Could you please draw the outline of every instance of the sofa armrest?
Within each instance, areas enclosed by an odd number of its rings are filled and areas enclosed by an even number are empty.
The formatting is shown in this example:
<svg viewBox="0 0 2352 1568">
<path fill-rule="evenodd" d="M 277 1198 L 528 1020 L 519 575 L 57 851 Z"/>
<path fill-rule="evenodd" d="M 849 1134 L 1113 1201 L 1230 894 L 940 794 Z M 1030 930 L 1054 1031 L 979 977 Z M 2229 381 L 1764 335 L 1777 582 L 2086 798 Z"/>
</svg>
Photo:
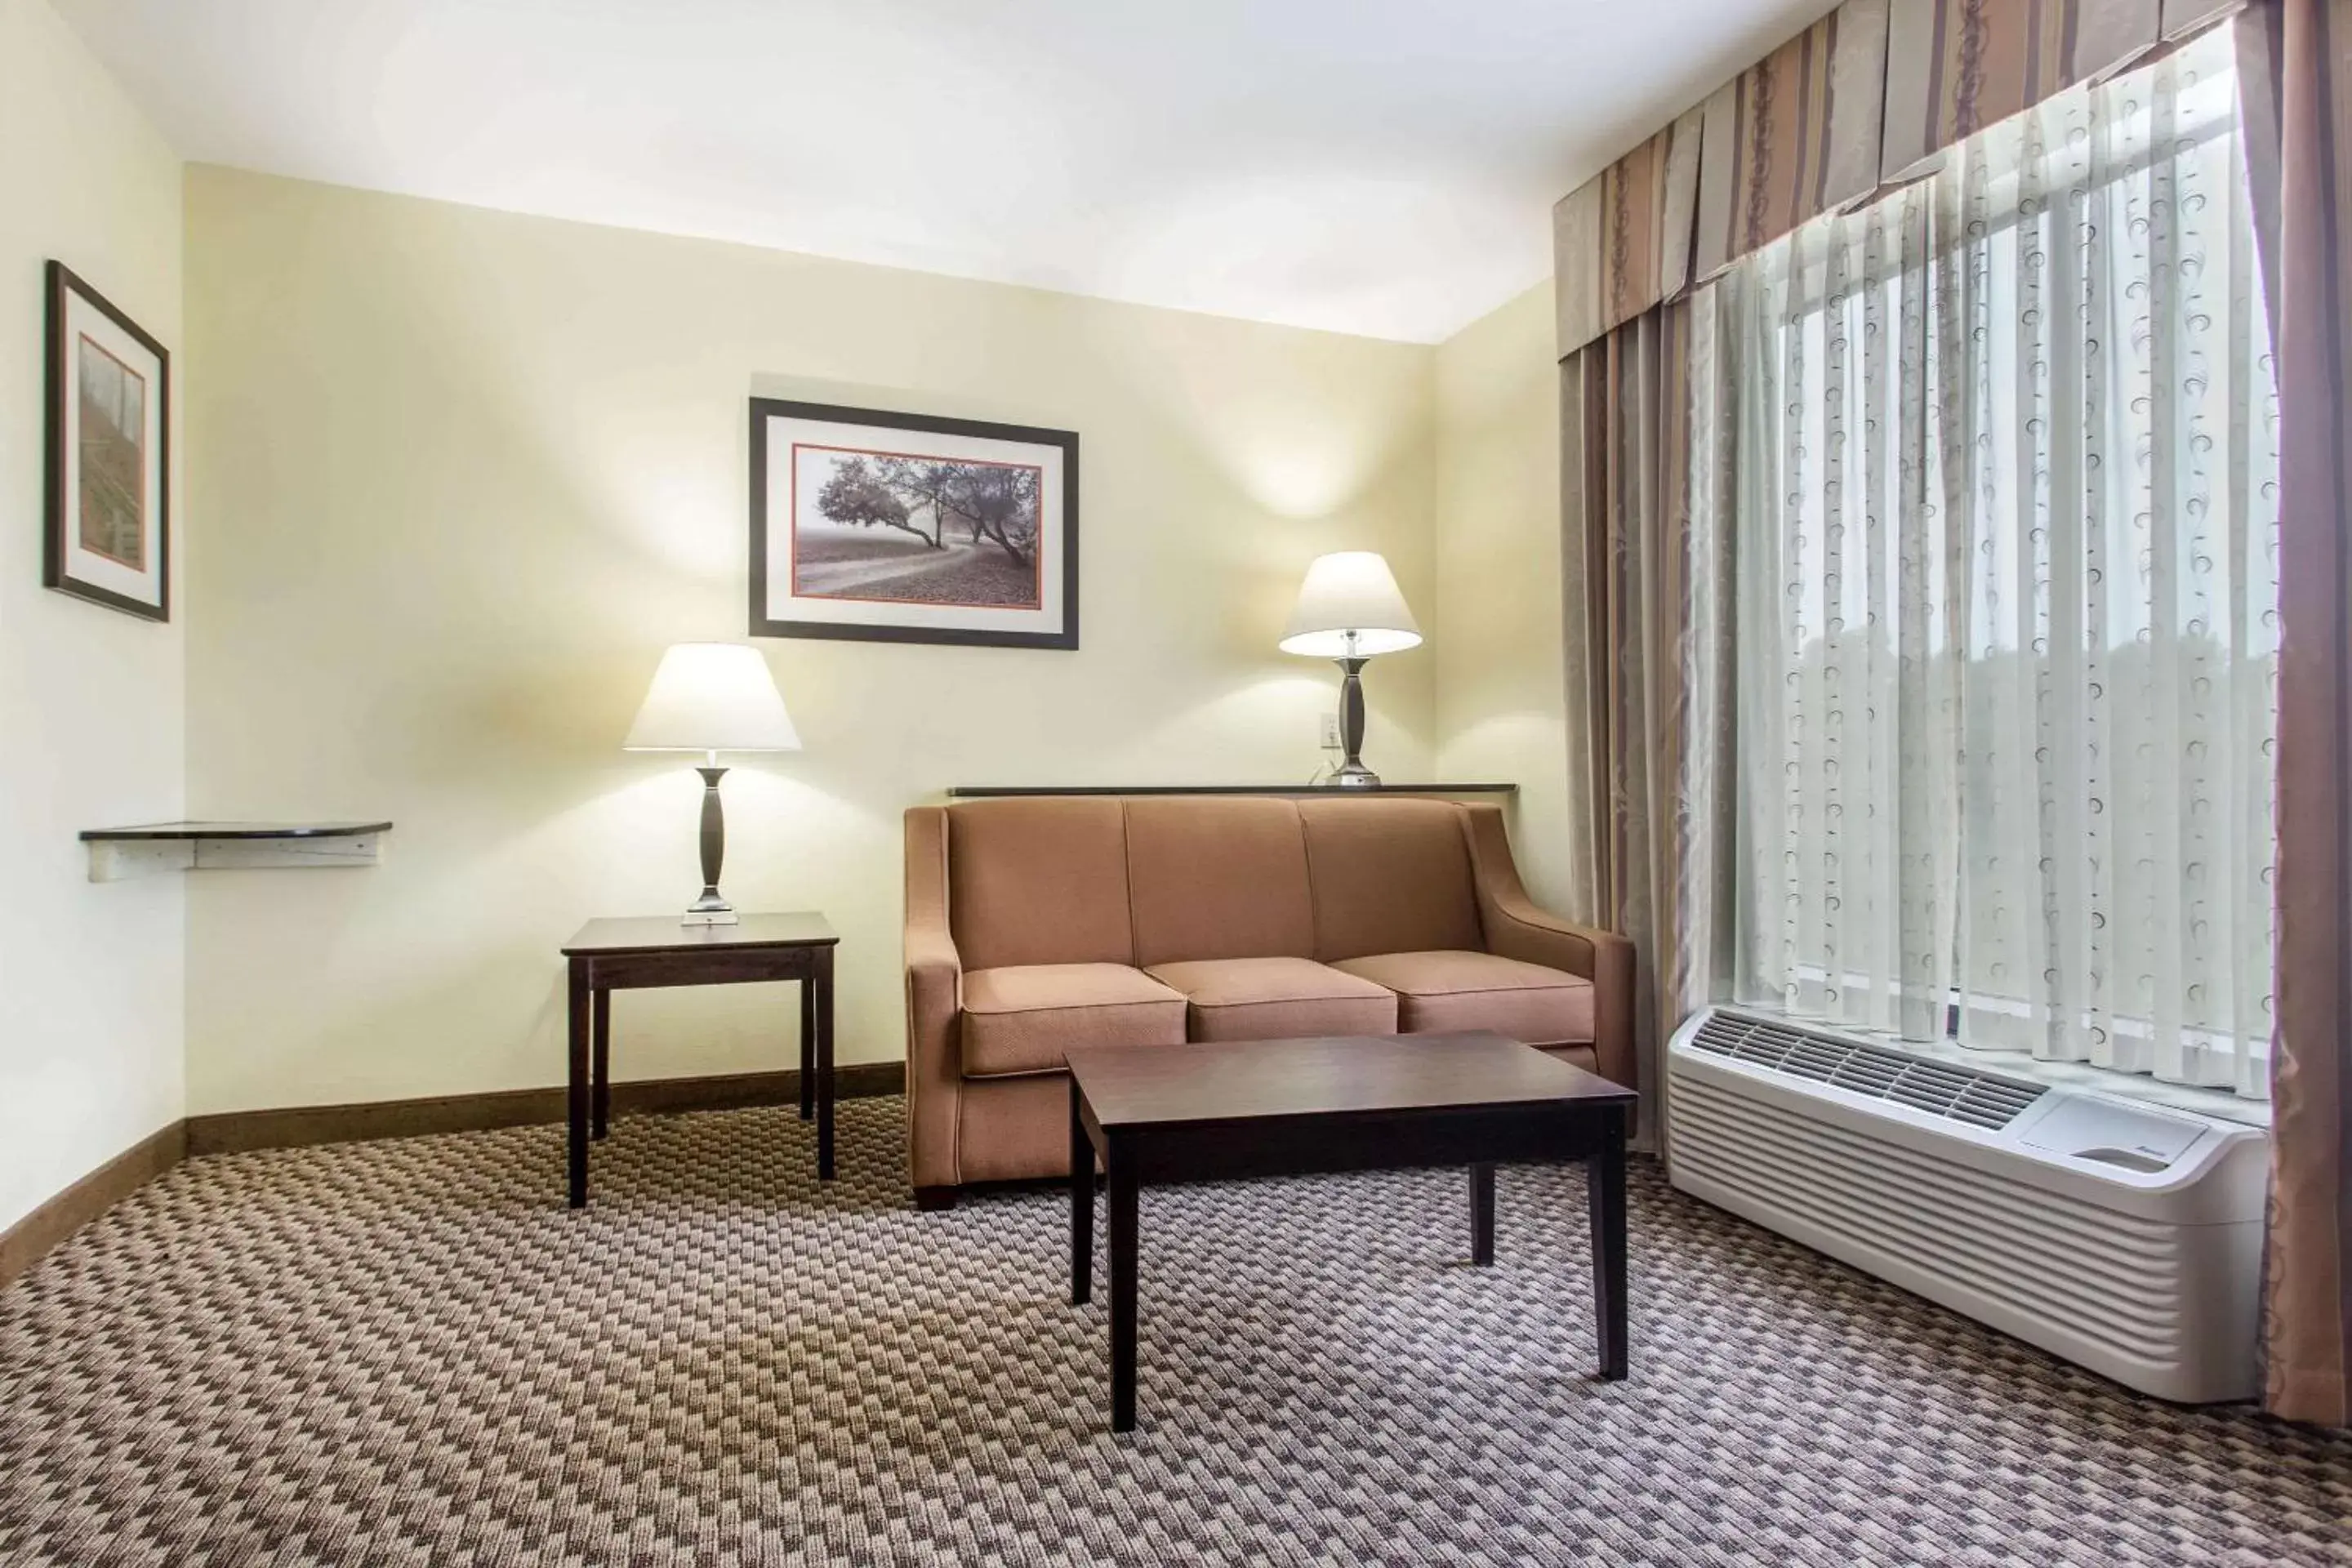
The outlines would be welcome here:
<svg viewBox="0 0 2352 1568">
<path fill-rule="evenodd" d="M 947 813 L 943 807 L 910 807 L 905 815 L 905 910 L 903 940 L 908 1035 L 907 1100 L 911 1184 L 919 1189 L 959 1184 L 958 1133 L 961 1081 L 960 1038 L 961 964 L 948 923 Z"/>
<path fill-rule="evenodd" d="M 1592 982 L 1596 1065 L 1602 1076 L 1629 1088 L 1636 1085 L 1633 1031 L 1636 968 L 1633 944 L 1621 934 L 1569 921 L 1537 906 L 1527 893 L 1513 860 L 1500 807 L 1490 805 L 1465 805 L 1465 824 L 1482 925 L 1489 952 L 1559 970 Z"/>
</svg>

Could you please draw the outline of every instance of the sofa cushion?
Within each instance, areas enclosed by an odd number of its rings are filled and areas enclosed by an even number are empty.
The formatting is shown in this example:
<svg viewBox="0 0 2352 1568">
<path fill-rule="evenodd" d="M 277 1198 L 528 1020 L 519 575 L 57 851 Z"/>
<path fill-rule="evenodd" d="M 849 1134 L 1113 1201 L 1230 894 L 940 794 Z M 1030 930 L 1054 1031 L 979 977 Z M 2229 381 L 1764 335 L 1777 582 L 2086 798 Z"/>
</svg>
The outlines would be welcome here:
<svg viewBox="0 0 2352 1568">
<path fill-rule="evenodd" d="M 1388 1034 L 1397 1032 L 1398 997 L 1380 984 L 1300 957 L 1251 957 L 1164 963 L 1150 966 L 1150 975 L 1184 995 L 1189 1004 L 1188 1033 L 1192 1040 L 1263 1040 L 1332 1035 Z"/>
<path fill-rule="evenodd" d="M 1003 967 L 967 972 L 963 977 L 961 1058 L 964 1073 L 976 1077 L 1062 1070 L 1067 1048 L 1077 1046 L 1178 1045 L 1186 1039 L 1186 998 L 1132 967 L 1108 963 L 1072 963 Z"/>
<path fill-rule="evenodd" d="M 1145 967 L 1175 961 L 1280 956 L 1308 959 L 1314 952 L 1315 931 L 1303 835 L 1296 805 L 1282 798 L 1135 798 L 1127 802 L 1128 863 L 1137 963 Z"/>
<path fill-rule="evenodd" d="M 1122 805 L 1116 799 L 1013 798 L 959 803 L 949 808 L 949 894 L 951 933 L 966 970 L 1032 965 L 1132 963 L 1133 955 Z"/>
<path fill-rule="evenodd" d="M 1490 1030 L 1533 1046 L 1590 1044 L 1594 1038 L 1591 982 L 1567 973 L 1479 952 L 1443 950 L 1386 953 L 1343 961 L 1332 967 L 1389 988 L 1398 994 L 1400 1026 L 1404 1033 Z"/>
<path fill-rule="evenodd" d="M 1308 862 L 1317 934 L 1316 957 L 1328 963 L 1385 953 L 1439 950 L 1477 950 L 1486 946 L 1476 906 L 1464 810 L 1450 802 L 1399 797 L 1298 802 Z"/>
</svg>

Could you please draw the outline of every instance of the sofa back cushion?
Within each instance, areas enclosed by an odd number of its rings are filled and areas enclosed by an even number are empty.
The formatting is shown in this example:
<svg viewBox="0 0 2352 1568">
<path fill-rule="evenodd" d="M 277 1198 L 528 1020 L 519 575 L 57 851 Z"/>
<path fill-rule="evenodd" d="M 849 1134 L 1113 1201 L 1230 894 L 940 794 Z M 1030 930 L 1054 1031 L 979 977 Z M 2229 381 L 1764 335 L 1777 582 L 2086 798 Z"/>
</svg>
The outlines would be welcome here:
<svg viewBox="0 0 2352 1568">
<path fill-rule="evenodd" d="M 1315 929 L 1304 839 L 1297 805 L 1278 797 L 1138 797 L 1126 802 L 1127 844 L 1138 964 L 1233 958 L 1314 956 Z"/>
<path fill-rule="evenodd" d="M 1049 963 L 1135 963 L 1121 801 L 1116 799 L 1024 797 L 957 803 L 949 811 L 950 925 L 964 969 L 974 970 Z"/>
<path fill-rule="evenodd" d="M 1298 802 L 1311 888 L 1317 946 L 1312 957 L 1328 963 L 1382 953 L 1446 950 L 1484 950 L 1462 807 L 1442 800 L 1373 798 Z"/>
</svg>

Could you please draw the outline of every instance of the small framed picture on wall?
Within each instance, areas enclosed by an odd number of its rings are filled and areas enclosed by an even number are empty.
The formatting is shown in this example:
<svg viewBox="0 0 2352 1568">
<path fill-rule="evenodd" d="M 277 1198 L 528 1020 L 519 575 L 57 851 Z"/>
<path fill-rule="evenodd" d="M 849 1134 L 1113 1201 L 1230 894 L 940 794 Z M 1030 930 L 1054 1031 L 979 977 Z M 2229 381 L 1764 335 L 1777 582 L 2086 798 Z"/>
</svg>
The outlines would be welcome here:
<svg viewBox="0 0 2352 1568">
<path fill-rule="evenodd" d="M 169 620 L 169 355 L 166 348 L 62 264 L 47 263 L 47 463 L 44 583 L 50 587 L 153 621 Z"/>
<path fill-rule="evenodd" d="M 759 398 L 751 401 L 750 635 L 1062 649 L 1078 647 L 1078 437 L 1068 431 Z"/>
</svg>

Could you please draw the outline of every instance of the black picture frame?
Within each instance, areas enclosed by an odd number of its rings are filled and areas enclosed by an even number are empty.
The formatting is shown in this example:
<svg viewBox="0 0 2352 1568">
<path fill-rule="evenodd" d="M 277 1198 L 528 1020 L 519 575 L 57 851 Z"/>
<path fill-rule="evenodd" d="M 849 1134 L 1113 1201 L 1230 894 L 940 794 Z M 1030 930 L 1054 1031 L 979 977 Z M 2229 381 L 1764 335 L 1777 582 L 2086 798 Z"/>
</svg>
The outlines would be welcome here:
<svg viewBox="0 0 2352 1568">
<path fill-rule="evenodd" d="M 750 636 L 835 640 L 1070 650 L 1079 647 L 1079 437 L 1075 431 L 754 396 L 750 401 Z M 970 627 L 896 626 L 780 618 L 772 614 L 769 593 L 770 536 L 768 426 L 779 418 L 866 426 L 881 430 L 982 438 L 1058 448 L 1061 454 L 1060 626 L 1046 632 L 1013 632 Z"/>
<path fill-rule="evenodd" d="M 50 259 L 46 267 L 46 409 L 43 585 L 84 600 L 158 623 L 170 621 L 171 588 L 172 390 L 169 350 L 128 315 L 60 261 Z M 154 496 L 155 547 L 152 574 L 157 595 L 151 603 L 75 575 L 71 563 L 74 512 L 68 398 L 73 395 L 75 363 L 68 326 L 71 302 L 76 299 L 98 312 L 154 358 L 158 395 Z"/>
</svg>

